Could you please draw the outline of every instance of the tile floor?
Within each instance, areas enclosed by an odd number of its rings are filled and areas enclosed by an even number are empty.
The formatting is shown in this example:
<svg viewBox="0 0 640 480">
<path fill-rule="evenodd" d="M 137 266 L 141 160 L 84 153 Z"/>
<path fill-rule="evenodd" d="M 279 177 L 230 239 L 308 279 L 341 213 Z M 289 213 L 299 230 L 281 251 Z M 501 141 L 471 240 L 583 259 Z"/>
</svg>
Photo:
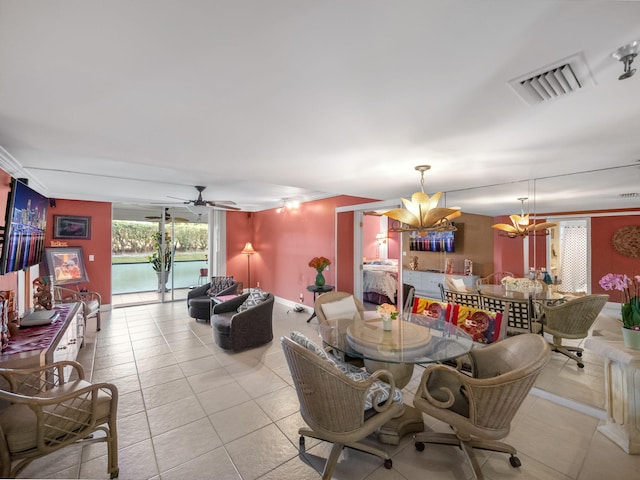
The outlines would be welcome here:
<svg viewBox="0 0 640 480">
<path fill-rule="evenodd" d="M 114 382 L 120 391 L 118 427 L 120 478 L 128 480 L 218 479 L 223 480 L 295 480 L 318 479 L 331 445 L 307 438 L 307 454 L 299 455 L 297 428 L 302 425 L 296 396 L 278 338 L 295 329 L 315 337 L 316 322 L 306 323 L 309 314 L 290 311 L 283 304 L 276 304 L 274 312 L 274 341 L 267 346 L 238 354 L 225 353 L 214 344 L 210 325 L 189 319 L 184 302 L 172 304 L 141 305 L 115 309 L 103 315 L 102 331 L 96 334 L 94 322 L 88 326 L 89 337 L 79 359 L 92 374 L 92 380 Z M 600 421 L 597 417 L 553 402 L 535 393 L 530 394 L 515 418 L 507 440 L 517 448 L 523 467 L 514 470 L 509 464 L 507 455 L 477 452 L 487 479 L 568 479 L 635 478 L 640 468 L 640 456 L 628 455 L 596 430 Z M 349 450 L 343 451 L 333 478 L 354 480 L 467 479 L 472 475 L 458 448 L 446 446 L 427 445 L 424 452 L 416 452 L 410 437 L 405 437 L 399 446 L 393 447 L 393 469 L 385 470 L 379 458 Z M 93 444 L 84 446 L 72 446 L 35 462 L 21 473 L 20 478 L 59 478 L 106 479 L 106 444 Z M 422 370 L 417 368 L 412 381 L 405 389 L 405 399 L 410 403 Z M 557 376 L 566 363 L 559 359 L 549 363 L 548 381 Z M 449 427 L 425 416 L 427 428 L 444 431 Z"/>
</svg>

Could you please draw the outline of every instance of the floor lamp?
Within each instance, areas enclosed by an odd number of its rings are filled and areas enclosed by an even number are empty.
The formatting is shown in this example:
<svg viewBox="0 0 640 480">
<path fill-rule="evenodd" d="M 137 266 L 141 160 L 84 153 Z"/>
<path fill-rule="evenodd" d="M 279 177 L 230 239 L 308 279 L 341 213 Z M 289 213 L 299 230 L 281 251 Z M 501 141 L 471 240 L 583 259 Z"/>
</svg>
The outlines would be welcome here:
<svg viewBox="0 0 640 480">
<path fill-rule="evenodd" d="M 247 242 L 244 247 L 241 253 L 247 255 L 248 269 L 248 283 L 247 290 L 250 291 L 250 259 L 251 255 L 255 254 L 256 252 L 252 246 L 251 242 Z"/>
</svg>

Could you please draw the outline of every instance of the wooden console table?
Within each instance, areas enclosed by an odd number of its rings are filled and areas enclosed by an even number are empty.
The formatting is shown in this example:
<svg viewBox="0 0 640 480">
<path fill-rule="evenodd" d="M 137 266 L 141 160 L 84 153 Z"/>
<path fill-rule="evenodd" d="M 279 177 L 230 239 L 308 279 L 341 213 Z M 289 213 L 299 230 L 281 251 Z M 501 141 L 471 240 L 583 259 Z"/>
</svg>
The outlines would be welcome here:
<svg viewBox="0 0 640 480">
<path fill-rule="evenodd" d="M 605 409 L 607 417 L 605 423 L 598 427 L 599 431 L 622 448 L 628 454 L 640 454 L 640 394 L 640 350 L 633 350 L 625 347 L 622 337 L 620 320 L 612 317 L 606 317 L 598 321 L 599 330 L 585 340 L 585 347 L 602 356 L 604 360 L 605 386 Z"/>
<path fill-rule="evenodd" d="M 43 365 L 63 360 L 75 360 L 84 339 L 84 317 L 81 303 L 66 303 L 54 307 L 60 314 L 59 318 L 49 325 L 21 328 L 16 334 L 11 336 L 8 346 L 0 355 L 0 368 L 25 368 Z"/>
</svg>

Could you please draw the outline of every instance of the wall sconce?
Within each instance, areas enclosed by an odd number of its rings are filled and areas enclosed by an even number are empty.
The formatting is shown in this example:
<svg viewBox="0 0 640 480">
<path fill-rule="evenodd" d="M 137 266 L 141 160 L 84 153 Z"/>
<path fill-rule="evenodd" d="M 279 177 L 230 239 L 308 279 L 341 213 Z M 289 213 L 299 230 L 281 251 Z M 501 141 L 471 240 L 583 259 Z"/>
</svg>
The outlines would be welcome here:
<svg viewBox="0 0 640 480">
<path fill-rule="evenodd" d="M 379 246 L 387 242 L 387 238 L 386 234 L 382 233 L 378 233 L 376 236 L 376 240 Z"/>
</svg>

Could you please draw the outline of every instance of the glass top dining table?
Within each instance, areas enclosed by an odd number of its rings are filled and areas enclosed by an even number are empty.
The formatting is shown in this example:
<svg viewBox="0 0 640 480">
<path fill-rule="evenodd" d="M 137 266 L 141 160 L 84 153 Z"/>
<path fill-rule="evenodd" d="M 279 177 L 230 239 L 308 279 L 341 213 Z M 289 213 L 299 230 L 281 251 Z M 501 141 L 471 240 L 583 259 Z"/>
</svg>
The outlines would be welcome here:
<svg viewBox="0 0 640 480">
<path fill-rule="evenodd" d="M 525 291 L 509 290 L 503 285 L 479 285 L 476 287 L 481 294 L 507 299 L 526 300 L 530 297 L 534 300 L 547 301 L 554 301 L 563 300 L 564 295 L 548 288 L 543 289 L 539 291 Z"/>
<path fill-rule="evenodd" d="M 407 314 L 404 320 L 393 320 L 389 331 L 384 330 L 382 319 L 375 315 L 367 315 L 367 311 L 364 316 L 357 314 L 352 318 L 341 319 L 319 326 L 319 334 L 325 344 L 351 357 L 380 362 L 403 364 L 424 364 L 447 361 L 468 353 L 473 345 L 473 340 L 465 331 L 452 324 L 439 319 L 420 314 Z"/>
</svg>

